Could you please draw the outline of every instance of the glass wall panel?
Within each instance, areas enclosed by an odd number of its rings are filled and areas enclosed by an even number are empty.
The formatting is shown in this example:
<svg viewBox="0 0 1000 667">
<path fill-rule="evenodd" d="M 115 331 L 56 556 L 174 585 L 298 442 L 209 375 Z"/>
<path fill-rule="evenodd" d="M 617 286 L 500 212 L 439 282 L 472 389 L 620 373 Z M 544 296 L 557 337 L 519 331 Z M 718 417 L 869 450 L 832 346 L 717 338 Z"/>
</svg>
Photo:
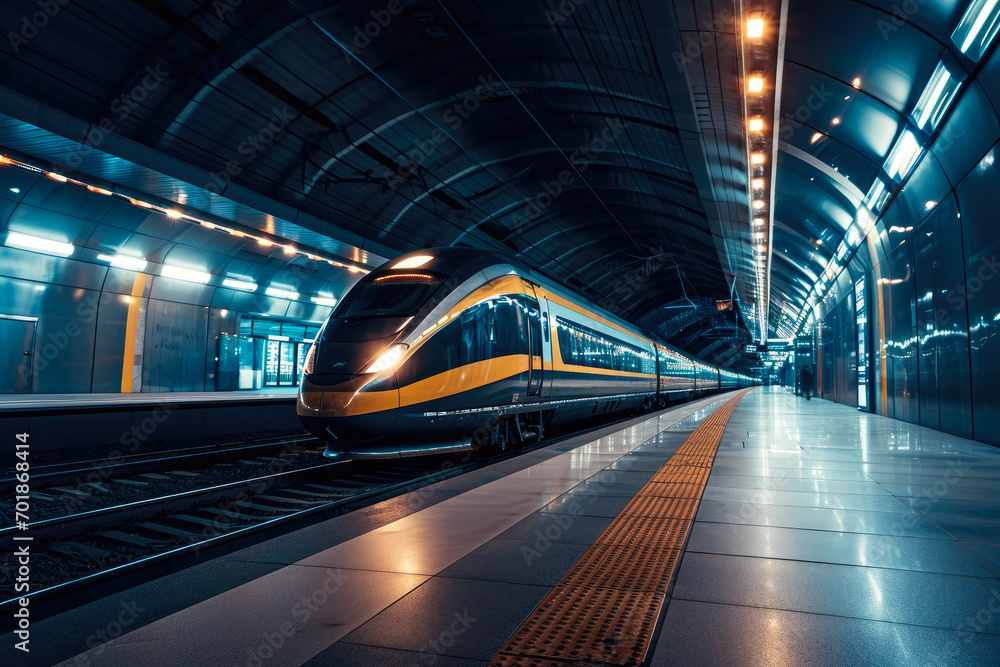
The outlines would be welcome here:
<svg viewBox="0 0 1000 667">
<path fill-rule="evenodd" d="M 999 150 L 995 147 L 956 189 L 961 219 L 965 259 L 965 279 L 960 290 L 955 290 L 952 301 L 960 301 L 964 295 L 967 304 L 968 330 L 971 355 L 972 406 L 974 418 L 974 434 L 976 439 L 1000 445 L 1000 279 L 1000 237 L 997 233 L 997 192 L 1000 188 L 1000 174 L 996 160 Z"/>
<path fill-rule="evenodd" d="M 919 423 L 918 387 L 919 383 L 918 373 L 914 263 L 911 243 L 904 243 L 887 257 L 888 272 L 883 281 L 888 280 L 887 299 L 891 323 L 891 336 L 887 337 L 887 357 L 891 359 L 890 370 L 893 377 L 892 387 L 893 391 L 894 417 L 913 423 Z"/>
</svg>

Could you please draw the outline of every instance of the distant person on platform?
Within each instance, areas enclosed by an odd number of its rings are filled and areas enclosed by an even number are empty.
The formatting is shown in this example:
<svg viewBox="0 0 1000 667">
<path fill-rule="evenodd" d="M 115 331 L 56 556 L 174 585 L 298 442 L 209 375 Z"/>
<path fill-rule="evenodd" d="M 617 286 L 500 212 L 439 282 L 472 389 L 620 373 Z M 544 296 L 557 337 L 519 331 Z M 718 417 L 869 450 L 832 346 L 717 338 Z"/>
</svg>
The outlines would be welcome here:
<svg viewBox="0 0 1000 667">
<path fill-rule="evenodd" d="M 810 366 L 804 366 L 800 372 L 800 381 L 801 391 L 808 401 L 811 399 L 813 376 L 813 374 Z"/>
</svg>

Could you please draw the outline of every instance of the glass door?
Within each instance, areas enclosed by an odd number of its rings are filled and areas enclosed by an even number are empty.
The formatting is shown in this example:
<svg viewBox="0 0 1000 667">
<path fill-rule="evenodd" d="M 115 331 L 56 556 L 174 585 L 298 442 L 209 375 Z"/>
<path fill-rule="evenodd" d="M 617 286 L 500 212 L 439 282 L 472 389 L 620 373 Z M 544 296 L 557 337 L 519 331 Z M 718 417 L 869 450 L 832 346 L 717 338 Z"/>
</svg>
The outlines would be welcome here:
<svg viewBox="0 0 1000 667">
<path fill-rule="evenodd" d="M 279 386 L 279 374 L 280 352 L 281 341 L 268 340 L 265 347 L 264 382 L 264 387 L 273 386 Z"/>
<path fill-rule="evenodd" d="M 296 380 L 295 369 L 295 342 L 280 342 L 279 386 L 293 386 Z"/>
</svg>

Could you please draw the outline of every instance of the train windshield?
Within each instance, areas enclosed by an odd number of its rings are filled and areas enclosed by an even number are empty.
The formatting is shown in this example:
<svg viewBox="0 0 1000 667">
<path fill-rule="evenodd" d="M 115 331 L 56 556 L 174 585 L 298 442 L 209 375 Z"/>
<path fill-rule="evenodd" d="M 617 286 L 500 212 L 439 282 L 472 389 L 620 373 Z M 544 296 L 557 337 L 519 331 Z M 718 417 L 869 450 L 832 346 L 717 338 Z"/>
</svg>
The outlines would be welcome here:
<svg viewBox="0 0 1000 667">
<path fill-rule="evenodd" d="M 337 308 L 333 316 L 339 319 L 405 317 L 413 315 L 432 295 L 442 281 L 441 277 L 420 273 L 388 274 L 378 277 L 371 281 L 357 285 L 349 291 Z"/>
</svg>

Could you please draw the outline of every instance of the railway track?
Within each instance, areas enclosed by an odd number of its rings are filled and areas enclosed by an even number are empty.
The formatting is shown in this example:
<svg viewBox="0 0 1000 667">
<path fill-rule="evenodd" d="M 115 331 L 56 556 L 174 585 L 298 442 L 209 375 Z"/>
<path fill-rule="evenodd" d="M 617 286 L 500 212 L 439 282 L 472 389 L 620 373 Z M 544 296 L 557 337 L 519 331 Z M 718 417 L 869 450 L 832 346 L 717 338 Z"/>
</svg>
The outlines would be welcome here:
<svg viewBox="0 0 1000 667">
<path fill-rule="evenodd" d="M 511 451 L 482 461 L 460 454 L 391 461 L 325 461 L 320 444 L 310 437 L 200 452 L 164 453 L 160 456 L 120 463 L 115 470 L 123 475 L 96 482 L 79 481 L 82 473 L 93 469 L 85 464 L 47 471 L 53 484 L 73 478 L 80 485 L 69 489 L 86 495 L 92 507 L 77 506 L 74 512 L 58 512 L 29 524 L 26 531 L 12 526 L 0 528 L 0 537 L 32 537 L 32 603 L 50 605 L 53 609 L 86 601 L 193 564 L 199 558 L 213 557 L 311 524 L 518 455 Z M 634 418 L 629 417 L 522 447 L 520 454 Z M 14 570 L 12 553 L 3 551 L 0 580 L 8 583 Z M 17 598 L 0 600 L 0 612 L 14 607 Z M 276 445 L 285 448 L 281 456 L 273 456 Z M 33 507 L 42 507 L 43 498 L 34 497 Z M 50 486 L 38 493 L 51 494 L 56 487 Z M 154 465 L 156 472 L 140 472 Z"/>
<path fill-rule="evenodd" d="M 142 473 L 90 485 L 89 499 L 100 506 L 71 513 L 61 513 L 30 523 L 25 531 L 11 525 L 0 530 L 5 545 L 14 534 L 33 543 L 32 576 L 34 600 L 45 600 L 118 579 L 123 575 L 199 554 L 226 543 L 239 543 L 243 538 L 290 529 L 330 517 L 463 472 L 484 462 L 456 462 L 457 457 L 441 457 L 402 460 L 396 463 L 344 461 L 324 462 L 321 447 L 300 449 L 284 458 L 266 455 L 214 463 L 205 468 Z M 114 493 L 122 488 L 129 492 L 146 474 L 149 488 L 187 484 L 191 488 L 150 495 L 126 502 L 114 502 Z M 12 553 L 4 551 L 0 579 L 7 580 L 16 568 Z M 204 484 L 197 480 L 221 476 L 240 476 L 228 482 Z M 16 603 L 16 597 L 0 601 L 3 611 Z M 268 466 L 280 468 L 267 473 Z M 43 502 L 35 496 L 34 505 Z"/>
<path fill-rule="evenodd" d="M 244 443 L 213 444 L 187 448 L 128 455 L 116 455 L 88 460 L 34 465 L 32 469 L 33 484 L 50 487 L 66 484 L 80 484 L 111 477 L 118 478 L 139 473 L 163 470 L 166 466 L 183 467 L 207 464 L 271 451 L 306 446 L 317 441 L 312 435 L 305 434 L 295 437 L 274 438 Z M 0 477 L 0 491 L 6 491 L 12 488 L 18 481 L 12 476 Z"/>
</svg>

